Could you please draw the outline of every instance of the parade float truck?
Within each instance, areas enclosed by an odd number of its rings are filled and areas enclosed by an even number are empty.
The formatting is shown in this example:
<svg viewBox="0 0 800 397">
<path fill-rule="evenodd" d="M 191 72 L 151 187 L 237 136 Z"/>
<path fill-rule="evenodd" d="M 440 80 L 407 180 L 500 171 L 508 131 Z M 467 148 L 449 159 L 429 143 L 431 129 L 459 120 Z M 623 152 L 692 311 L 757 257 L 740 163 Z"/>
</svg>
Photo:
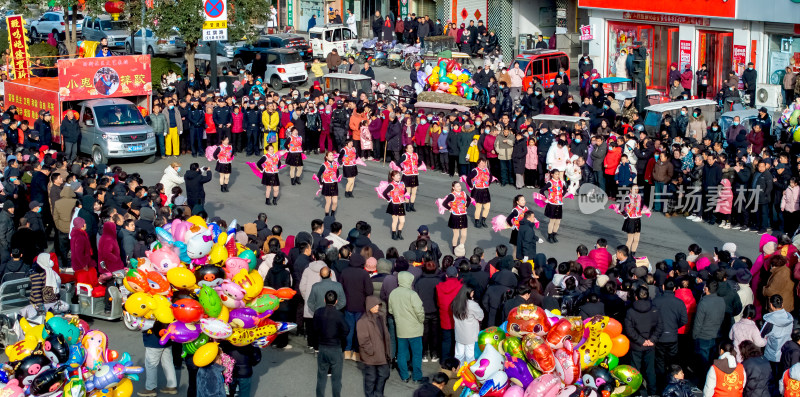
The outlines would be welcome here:
<svg viewBox="0 0 800 397">
<path fill-rule="evenodd" d="M 32 128 L 41 110 L 51 112 L 53 131 L 58 131 L 61 121 L 67 112 L 73 111 L 81 126 L 80 152 L 90 155 L 96 164 L 105 164 L 110 159 L 144 157 L 146 162 L 155 160 L 156 142 L 153 130 L 145 121 L 152 99 L 150 55 L 131 55 L 94 58 L 61 59 L 57 61 L 58 77 L 28 77 L 5 82 L 5 104 L 16 106 L 22 118 L 29 121 Z"/>
</svg>

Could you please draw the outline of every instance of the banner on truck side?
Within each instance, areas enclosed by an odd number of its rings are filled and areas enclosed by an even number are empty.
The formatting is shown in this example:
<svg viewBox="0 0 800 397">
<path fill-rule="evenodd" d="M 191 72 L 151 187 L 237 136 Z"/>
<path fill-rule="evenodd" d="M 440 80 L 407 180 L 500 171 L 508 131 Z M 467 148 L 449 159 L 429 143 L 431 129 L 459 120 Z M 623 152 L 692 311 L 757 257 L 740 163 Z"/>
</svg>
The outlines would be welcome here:
<svg viewBox="0 0 800 397">
<path fill-rule="evenodd" d="M 150 60 L 150 55 L 131 55 L 95 58 L 62 59 L 58 61 L 59 96 L 62 101 L 145 95 L 151 95 L 152 91 Z"/>
</svg>

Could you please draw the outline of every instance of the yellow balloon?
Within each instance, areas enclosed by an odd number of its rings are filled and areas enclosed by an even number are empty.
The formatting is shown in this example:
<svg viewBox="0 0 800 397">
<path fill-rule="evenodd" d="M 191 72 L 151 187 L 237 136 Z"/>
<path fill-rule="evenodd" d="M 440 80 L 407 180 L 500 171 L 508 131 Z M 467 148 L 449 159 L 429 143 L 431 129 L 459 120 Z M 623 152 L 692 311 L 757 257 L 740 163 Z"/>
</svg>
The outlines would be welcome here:
<svg viewBox="0 0 800 397">
<path fill-rule="evenodd" d="M 11 362 L 22 360 L 25 357 L 29 356 L 36 347 L 38 343 L 34 338 L 27 338 L 26 338 L 12 345 L 10 345 L 5 348 L 5 352 Z"/>
<path fill-rule="evenodd" d="M 439 66 L 435 66 L 432 70 L 432 74 L 433 74 L 438 76 L 440 68 Z"/>
<path fill-rule="evenodd" d="M 216 318 L 226 323 L 230 322 L 229 321 L 230 313 L 230 309 L 222 304 L 222 309 L 220 313 Z"/>
<path fill-rule="evenodd" d="M 560 309 L 554 309 L 550 311 L 552 312 L 551 313 L 557 316 L 561 316 L 561 312 Z"/>
<path fill-rule="evenodd" d="M 222 236 L 226 236 L 226 233 L 222 232 L 219 237 L 218 242 L 213 245 L 211 250 L 208 255 L 207 263 L 212 264 L 220 264 L 228 258 L 229 254 L 227 249 L 225 246 L 225 240 Z"/>
<path fill-rule="evenodd" d="M 187 219 L 187 222 L 189 222 L 200 227 L 204 228 L 208 228 L 206 221 L 201 217 L 200 216 L 194 215 Z"/>
<path fill-rule="evenodd" d="M 44 331 L 44 323 L 40 325 L 33 325 L 28 322 L 26 318 L 22 317 L 19 322 L 22 332 L 25 338 L 32 338 L 38 343 L 43 342 L 45 338 L 43 333 Z M 47 319 L 52 318 L 52 313 L 47 313 L 51 315 Z"/>
<path fill-rule="evenodd" d="M 278 329 L 276 324 L 273 323 L 255 328 L 243 329 L 245 328 L 234 328 L 231 336 L 227 339 L 233 346 L 245 346 L 254 342 L 260 338 L 276 334 Z"/>
<path fill-rule="evenodd" d="M 126 312 L 133 316 L 145 318 L 152 318 L 154 306 L 154 297 L 143 292 L 137 292 L 132 294 L 131 294 L 125 302 L 124 307 Z"/>
<path fill-rule="evenodd" d="M 133 392 L 133 385 L 131 379 L 125 378 L 114 388 L 113 393 L 113 397 L 130 397 Z"/>
<path fill-rule="evenodd" d="M 448 92 L 452 94 L 455 94 L 457 90 L 457 86 L 453 85 L 452 85 L 448 88 Z"/>
<path fill-rule="evenodd" d="M 152 297 L 153 298 L 152 305 L 153 309 L 152 313 L 155 319 L 162 323 L 168 324 L 174 322 L 175 320 L 173 313 L 171 309 L 171 303 L 169 299 L 161 295 L 157 295 Z"/>
<path fill-rule="evenodd" d="M 197 349 L 193 356 L 193 363 L 198 367 L 204 367 L 212 363 L 216 358 L 218 354 L 219 350 L 219 344 L 216 342 L 209 342 Z"/>
<path fill-rule="evenodd" d="M 258 296 L 261 292 L 264 286 L 264 282 L 257 270 L 254 270 L 249 273 L 244 269 L 242 269 L 233 277 L 233 281 L 245 290 L 245 300 L 250 300 Z"/>
<path fill-rule="evenodd" d="M 185 268 L 181 267 L 175 267 L 167 271 L 167 279 L 172 286 L 177 289 L 186 290 L 194 288 L 196 283 L 196 278 L 194 274 L 189 270 Z"/>
<path fill-rule="evenodd" d="M 464 82 L 470 81 L 469 80 L 469 76 L 465 74 L 462 74 L 457 77 L 457 81 Z"/>
<path fill-rule="evenodd" d="M 450 79 L 454 81 L 459 77 L 457 76 L 456 75 L 452 73 L 449 73 L 445 76 L 448 77 Z"/>
</svg>

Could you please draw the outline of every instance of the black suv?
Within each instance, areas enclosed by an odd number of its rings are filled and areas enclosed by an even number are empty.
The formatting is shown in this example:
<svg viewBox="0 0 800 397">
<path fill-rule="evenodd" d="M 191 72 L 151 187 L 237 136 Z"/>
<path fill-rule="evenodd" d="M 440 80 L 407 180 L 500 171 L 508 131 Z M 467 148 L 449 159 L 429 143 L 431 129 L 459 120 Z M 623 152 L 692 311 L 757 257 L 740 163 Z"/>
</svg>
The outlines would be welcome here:
<svg viewBox="0 0 800 397">
<path fill-rule="evenodd" d="M 302 60 L 306 63 L 306 67 L 309 68 L 312 61 L 312 51 L 306 39 L 299 35 L 293 34 L 274 34 L 270 35 L 261 35 L 256 41 L 251 44 L 246 44 L 235 50 L 232 63 L 236 69 L 244 69 L 245 65 L 250 64 L 255 57 L 256 53 L 262 53 L 262 57 L 265 50 L 273 48 L 285 48 L 297 50 Z"/>
</svg>

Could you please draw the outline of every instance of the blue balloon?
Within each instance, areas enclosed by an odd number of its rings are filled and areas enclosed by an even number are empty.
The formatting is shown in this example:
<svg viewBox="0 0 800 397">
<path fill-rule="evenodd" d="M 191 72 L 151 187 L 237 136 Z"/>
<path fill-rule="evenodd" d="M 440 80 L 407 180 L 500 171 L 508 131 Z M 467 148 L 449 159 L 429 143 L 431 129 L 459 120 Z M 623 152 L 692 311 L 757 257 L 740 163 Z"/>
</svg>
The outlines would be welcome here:
<svg viewBox="0 0 800 397">
<path fill-rule="evenodd" d="M 507 334 L 508 333 L 507 326 L 508 322 L 506 321 L 504 321 L 499 328 L 504 332 Z"/>
</svg>

